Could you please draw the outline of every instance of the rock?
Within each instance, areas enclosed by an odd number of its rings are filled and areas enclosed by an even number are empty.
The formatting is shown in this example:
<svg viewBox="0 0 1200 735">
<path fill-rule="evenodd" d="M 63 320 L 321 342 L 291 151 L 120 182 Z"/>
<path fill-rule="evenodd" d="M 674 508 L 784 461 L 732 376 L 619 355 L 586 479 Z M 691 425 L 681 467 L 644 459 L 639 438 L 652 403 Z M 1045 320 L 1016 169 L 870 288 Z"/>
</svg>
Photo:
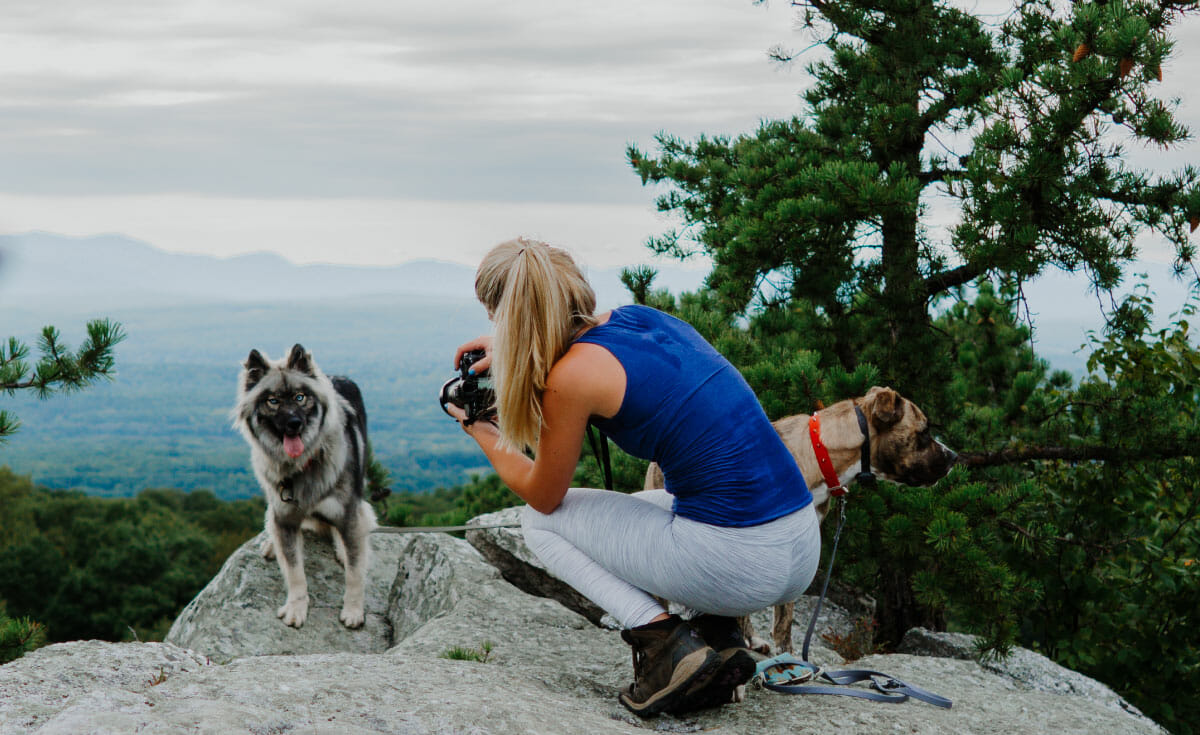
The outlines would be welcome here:
<svg viewBox="0 0 1200 735">
<path fill-rule="evenodd" d="M 395 638 L 388 617 L 389 596 L 407 540 L 397 535 L 371 534 L 372 558 L 365 586 L 365 623 L 361 629 L 350 631 L 338 620 L 344 592 L 344 572 L 334 555 L 331 541 L 306 533 L 304 541 L 305 566 L 310 598 L 309 616 L 299 630 L 285 625 L 274 614 L 286 599 L 285 585 L 277 561 L 264 559 L 257 550 L 265 535 L 252 539 L 232 554 L 212 581 L 185 607 L 168 632 L 165 641 L 204 654 L 219 664 L 244 656 L 347 651 L 378 654 L 392 647 Z"/>
<path fill-rule="evenodd" d="M 481 558 L 477 551 L 462 541 L 443 534 L 418 533 L 399 536 L 401 543 L 398 570 L 388 595 L 387 616 L 395 641 L 402 641 L 428 621 L 451 612 L 462 599 L 476 596 L 480 587 L 499 578 L 497 570 Z"/>
<path fill-rule="evenodd" d="M 986 671 L 969 661 L 900 655 L 872 656 L 860 662 L 951 697 L 956 705 L 949 711 L 914 702 L 896 705 L 825 696 L 801 697 L 751 689 L 745 702 L 690 716 L 639 721 L 616 704 L 607 666 L 591 672 L 584 654 L 546 660 L 540 668 L 519 657 L 479 663 L 438 658 L 432 651 L 400 650 L 383 655 L 357 654 L 252 657 L 174 674 L 155 686 L 75 679 L 71 692 L 54 707 L 42 706 L 36 715 L 6 694 L 1 701 L 0 733 L 34 732 L 38 735 L 157 733 L 370 733 L 586 733 L 631 735 L 651 731 L 785 734 L 842 732 L 1000 735 L 1012 732 L 1053 732 L 1057 735 L 1114 732 L 1135 735 L 1155 733 L 1157 728 L 1078 697 L 1020 690 L 1011 679 Z M 108 666 L 108 655 L 79 649 L 89 644 L 67 643 L 50 647 L 42 657 L 26 657 L 0 669 L 8 680 L 52 680 L 63 674 Z M 584 624 L 589 635 L 616 648 L 615 633 Z M 532 641 L 545 631 L 543 622 L 532 622 L 526 628 Z M 567 684 L 548 674 L 555 670 L 572 678 Z"/>
<path fill-rule="evenodd" d="M 1149 721 L 1092 700 L 1077 689 L 1042 691 L 967 659 L 876 654 L 854 664 L 883 671 L 954 700 L 954 709 L 944 710 L 914 701 L 896 706 L 845 697 L 787 695 L 751 688 L 745 702 L 687 716 L 639 720 L 619 706 L 615 695 L 630 679 L 629 649 L 614 631 L 601 628 L 549 598 L 530 595 L 509 583 L 466 541 L 440 534 L 376 535 L 370 611 L 394 639 L 384 653 L 359 653 L 359 633 L 336 626 L 310 644 L 343 647 L 340 653 L 279 654 L 290 634 L 273 614 L 283 593 L 277 570 L 257 556 L 253 541 L 235 553 L 220 574 L 176 624 L 171 635 L 237 656 L 224 665 L 170 643 L 120 644 L 73 642 L 48 646 L 0 668 L 0 734 L 249 733 L 253 735 L 315 733 L 585 733 L 634 735 L 646 731 L 785 734 L 838 732 L 1007 735 L 1012 732 L 1053 732 L 1057 735 L 1114 732 L 1151 735 L 1162 731 Z M 310 578 L 341 573 L 329 553 L 310 541 L 307 566 Z M 313 585 L 313 603 L 335 615 L 341 595 L 340 581 Z M 475 650 L 485 662 L 446 658 L 451 648 Z M 248 650 L 253 640 L 265 647 L 261 652 Z M 240 632 L 220 637 L 223 625 Z"/>
<path fill-rule="evenodd" d="M 941 633 L 918 627 L 911 629 L 906 633 L 897 649 L 898 652 L 915 655 L 968 660 L 976 660 L 975 636 L 958 633 Z"/>
<path fill-rule="evenodd" d="M 988 659 L 980 662 L 984 669 L 1012 679 L 1025 688 L 1035 691 L 1080 697 L 1115 711 L 1126 713 L 1163 732 L 1157 725 L 1106 685 L 1060 665 L 1043 655 L 1025 648 L 1015 647 L 1009 655 L 1002 659 Z M 977 636 L 959 633 L 941 633 L 915 627 L 906 633 L 897 650 L 902 653 L 968 660 L 976 660 Z"/>
<path fill-rule="evenodd" d="M 539 559 L 526 547 L 521 529 L 517 527 L 507 528 L 492 528 L 484 530 L 466 532 L 466 538 L 501 574 L 509 583 L 531 594 L 556 600 L 568 608 L 580 614 L 596 625 L 601 625 L 605 612 L 571 587 L 549 573 Z M 476 517 L 469 521 L 467 525 L 483 525 L 519 523 L 523 506 L 510 508 Z"/>
<path fill-rule="evenodd" d="M 75 699 L 93 692 L 108 691 L 135 696 L 168 679 L 186 672 L 191 673 L 213 665 L 204 656 L 164 643 L 113 643 L 98 641 L 79 641 L 40 648 L 7 665 L 0 666 L 0 733 L 30 733 L 39 725 L 56 716 Z"/>
</svg>

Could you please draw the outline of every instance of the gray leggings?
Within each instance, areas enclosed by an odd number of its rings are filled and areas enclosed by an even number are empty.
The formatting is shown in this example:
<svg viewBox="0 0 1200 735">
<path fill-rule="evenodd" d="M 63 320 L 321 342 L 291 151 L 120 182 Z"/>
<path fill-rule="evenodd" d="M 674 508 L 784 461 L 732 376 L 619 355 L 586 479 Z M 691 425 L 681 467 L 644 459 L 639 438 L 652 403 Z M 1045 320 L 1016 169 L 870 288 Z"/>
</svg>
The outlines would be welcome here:
<svg viewBox="0 0 1200 735">
<path fill-rule="evenodd" d="M 527 506 L 521 517 L 526 543 L 552 573 L 604 609 L 625 627 L 643 625 L 665 610 L 652 594 L 701 612 L 733 617 L 799 598 L 816 574 L 820 551 L 819 523 L 812 504 L 781 518 L 752 527 L 722 527 L 682 518 L 671 511 L 673 497 L 664 490 L 651 490 L 630 494 L 572 487 L 554 512 L 545 515 Z"/>
</svg>

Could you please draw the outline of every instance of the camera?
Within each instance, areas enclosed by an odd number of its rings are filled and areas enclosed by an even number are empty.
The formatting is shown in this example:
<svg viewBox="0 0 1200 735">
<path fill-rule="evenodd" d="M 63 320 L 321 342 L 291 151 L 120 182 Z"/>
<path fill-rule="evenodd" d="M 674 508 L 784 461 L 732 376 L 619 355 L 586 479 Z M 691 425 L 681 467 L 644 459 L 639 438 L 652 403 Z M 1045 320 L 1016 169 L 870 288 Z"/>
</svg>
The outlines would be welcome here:
<svg viewBox="0 0 1200 735">
<path fill-rule="evenodd" d="M 486 374 L 469 374 L 470 367 L 486 356 L 485 350 L 480 349 L 467 352 L 461 356 L 459 366 L 460 375 L 449 380 L 442 386 L 439 399 L 443 410 L 448 414 L 447 405 L 452 404 L 464 410 L 467 415 L 464 424 L 469 425 L 480 419 L 487 421 L 494 419 L 496 415 L 495 402 L 495 394 L 490 376 Z"/>
</svg>

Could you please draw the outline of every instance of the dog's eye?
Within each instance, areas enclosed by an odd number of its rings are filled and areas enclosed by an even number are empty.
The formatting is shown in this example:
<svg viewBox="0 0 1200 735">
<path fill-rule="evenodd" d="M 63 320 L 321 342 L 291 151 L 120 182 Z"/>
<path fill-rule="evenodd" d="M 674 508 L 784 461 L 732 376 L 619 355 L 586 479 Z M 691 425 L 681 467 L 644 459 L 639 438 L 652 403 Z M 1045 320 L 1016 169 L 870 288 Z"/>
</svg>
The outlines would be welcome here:
<svg viewBox="0 0 1200 735">
<path fill-rule="evenodd" d="M 266 402 L 270 407 L 276 407 L 280 404 L 278 398 L 272 396 L 267 398 Z"/>
<path fill-rule="evenodd" d="M 303 404 L 307 398 L 306 394 L 302 393 L 297 393 L 294 398 L 294 401 L 298 404 Z"/>
</svg>

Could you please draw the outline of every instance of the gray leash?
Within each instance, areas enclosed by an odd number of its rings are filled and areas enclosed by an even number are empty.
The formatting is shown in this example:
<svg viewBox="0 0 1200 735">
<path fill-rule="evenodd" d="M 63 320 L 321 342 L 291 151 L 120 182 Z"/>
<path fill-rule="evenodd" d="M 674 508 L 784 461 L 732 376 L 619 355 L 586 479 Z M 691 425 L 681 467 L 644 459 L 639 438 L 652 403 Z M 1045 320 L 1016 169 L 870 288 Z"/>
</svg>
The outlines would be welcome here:
<svg viewBox="0 0 1200 735">
<path fill-rule="evenodd" d="M 801 652 L 802 663 L 817 672 L 817 676 L 830 684 L 773 684 L 763 677 L 761 685 L 771 690 L 794 694 L 822 694 L 851 696 L 877 701 L 900 703 L 912 697 L 936 706 L 948 709 L 953 705 L 951 700 L 877 671 L 862 669 L 853 669 L 823 672 L 808 660 L 810 644 L 823 603 L 826 597 L 839 540 L 846 518 L 845 510 L 846 502 L 844 497 L 839 504 L 839 519 L 835 534 L 824 584 L 808 626 Z M 849 688 L 844 686 L 867 680 L 871 682 L 872 689 Z"/>
<path fill-rule="evenodd" d="M 442 526 L 405 526 L 401 527 L 387 526 L 380 526 L 373 529 L 373 533 L 407 534 L 412 533 L 437 533 L 499 528 L 515 528 L 521 526 L 519 522 L 472 525 Z"/>
</svg>

